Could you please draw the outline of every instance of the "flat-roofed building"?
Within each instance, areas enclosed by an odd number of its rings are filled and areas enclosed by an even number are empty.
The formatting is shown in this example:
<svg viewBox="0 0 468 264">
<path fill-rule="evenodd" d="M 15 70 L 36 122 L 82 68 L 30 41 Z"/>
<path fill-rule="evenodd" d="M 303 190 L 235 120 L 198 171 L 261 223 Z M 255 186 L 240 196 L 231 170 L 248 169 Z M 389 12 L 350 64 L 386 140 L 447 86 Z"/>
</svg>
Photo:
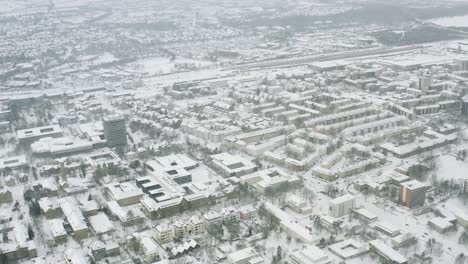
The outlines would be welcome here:
<svg viewBox="0 0 468 264">
<path fill-rule="evenodd" d="M 152 236 L 143 235 L 141 238 L 140 242 L 145 259 L 147 263 L 152 263 L 159 259 L 159 248 L 157 244 L 151 237 Z"/>
<path fill-rule="evenodd" d="M 437 217 L 433 218 L 428 221 L 428 225 L 433 229 L 440 233 L 444 233 L 451 229 L 455 227 L 455 225 L 454 223 L 449 221 L 447 218 L 441 217 Z"/>
<path fill-rule="evenodd" d="M 9 121 L 11 116 L 11 111 L 9 110 L 0 110 L 0 121 Z"/>
<path fill-rule="evenodd" d="M 465 228 L 468 228 L 468 213 L 467 213 L 463 211 L 460 211 L 455 213 L 455 216 L 457 220 L 457 224 Z"/>
<path fill-rule="evenodd" d="M 96 121 L 96 122 L 80 124 L 78 128 L 79 128 L 80 133 L 92 143 L 94 148 L 104 147 L 107 143 L 105 139 L 104 130 L 102 121 Z"/>
<path fill-rule="evenodd" d="M 237 155 L 233 155 L 225 152 L 225 153 L 216 154 L 211 156 L 211 161 L 214 168 L 216 170 L 226 177 L 234 177 L 232 176 L 239 177 L 254 172 L 258 169 L 256 165 L 250 161 L 242 157 Z"/>
<path fill-rule="evenodd" d="M 293 188 L 300 185 L 300 179 L 294 175 L 277 168 L 271 168 L 259 171 L 239 177 L 239 183 L 248 185 L 251 190 L 263 194 L 275 193 L 277 192 L 286 191 L 291 188 Z"/>
<path fill-rule="evenodd" d="M 101 212 L 100 213 L 88 217 L 88 221 L 95 232 L 97 234 L 105 234 L 113 232 L 115 230 L 114 226 L 105 213 Z"/>
<path fill-rule="evenodd" d="M 334 199 L 330 201 L 329 208 L 329 212 L 331 216 L 336 217 L 341 217 L 350 213 L 351 213 L 355 206 L 355 197 L 351 195 L 348 194 Z"/>
<path fill-rule="evenodd" d="M 366 223 L 369 223 L 374 222 L 378 220 L 378 216 L 370 211 L 364 208 L 360 208 L 353 211 L 354 215 L 360 220 Z"/>
<path fill-rule="evenodd" d="M 171 169 L 183 168 L 187 170 L 193 169 L 197 167 L 198 163 L 191 158 L 184 154 L 173 154 L 171 155 L 154 158 L 155 161 L 165 168 L 173 168 Z"/>
<path fill-rule="evenodd" d="M 129 182 L 125 182 L 123 183 L 115 183 L 109 184 L 106 186 L 107 192 L 111 198 L 115 200 L 120 206 L 126 206 L 139 203 L 142 196 L 143 196 L 143 192 L 130 183 Z"/>
<path fill-rule="evenodd" d="M 307 202 L 303 199 L 300 197 L 296 195 L 290 195 L 287 199 L 287 206 L 297 213 L 303 214 L 307 214 L 312 212 L 312 207 L 308 206 Z"/>
<path fill-rule="evenodd" d="M 190 158 L 184 154 L 175 154 L 167 156 L 154 158 L 145 162 L 145 169 L 151 174 L 157 177 L 162 174 L 164 174 L 168 177 L 175 181 L 176 183 L 181 184 L 188 183 L 192 181 L 192 174 L 188 171 L 197 167 L 198 163 Z"/>
<path fill-rule="evenodd" d="M 161 224 L 157 226 L 156 227 L 154 231 L 153 236 L 153 237 L 157 242 L 161 244 L 165 244 L 173 241 L 174 237 L 174 231 L 173 227 L 166 224 Z"/>
<path fill-rule="evenodd" d="M 59 137 L 55 138 L 49 137 L 38 139 L 38 140 L 31 144 L 31 148 L 32 154 L 43 157 L 48 156 L 63 156 L 70 155 L 75 153 L 84 152 L 92 150 L 93 146 L 91 142 L 85 141 L 78 141 L 71 137 Z"/>
<path fill-rule="evenodd" d="M 18 130 L 17 133 L 18 142 L 19 144 L 28 145 L 41 138 L 48 137 L 60 137 L 63 135 L 63 131 L 59 125 L 52 125 L 48 126 L 45 126 L 26 129 Z"/>
<path fill-rule="evenodd" d="M 384 222 L 380 221 L 376 223 L 375 223 L 374 227 L 376 230 L 381 232 L 391 237 L 394 237 L 400 234 L 401 233 L 401 229 L 387 222 Z"/>
<path fill-rule="evenodd" d="M 114 116 L 103 119 L 104 135 L 108 146 L 112 147 L 123 146 L 127 145 L 127 139 L 126 122 L 125 118 L 118 116 Z"/>
<path fill-rule="evenodd" d="M 311 245 L 305 245 L 302 249 L 293 251 L 289 256 L 290 260 L 292 264 L 332 264 L 337 263 L 335 259 L 329 256 L 329 255 L 319 248 L 315 246 Z"/>
<path fill-rule="evenodd" d="M 26 157 L 25 155 L 21 155 L 17 156 L 0 159 L 0 172 L 4 172 L 6 170 L 20 168 L 27 166 L 27 162 Z"/>
<path fill-rule="evenodd" d="M 417 242 L 416 238 L 413 234 L 409 233 L 402 233 L 395 237 L 394 237 L 391 239 L 392 247 L 395 248 L 407 247 Z"/>
<path fill-rule="evenodd" d="M 140 223 L 144 221 L 144 213 L 139 210 L 137 210 L 131 206 L 127 207 L 122 207 L 114 200 L 107 202 L 107 207 L 110 211 L 110 215 L 119 220 L 123 226 L 129 226 Z"/>
<path fill-rule="evenodd" d="M 410 208 L 412 208 L 424 205 L 427 187 L 426 185 L 416 180 L 411 180 L 413 181 L 409 181 L 401 183 L 400 185 L 399 202 Z"/>
<path fill-rule="evenodd" d="M 49 224 L 47 225 L 50 227 L 50 231 L 53 238 L 56 243 L 62 243 L 67 241 L 67 233 L 63 225 L 63 221 L 59 219 L 53 219 L 48 221 Z"/>
<path fill-rule="evenodd" d="M 205 222 L 204 221 L 201 217 L 197 216 L 194 216 L 189 219 L 189 227 L 192 234 L 196 234 L 195 235 L 204 233 L 206 230 Z"/>
<path fill-rule="evenodd" d="M 104 151 L 100 152 L 92 153 L 91 154 L 85 157 L 85 159 L 86 163 L 95 168 L 99 166 L 119 165 L 121 161 L 121 160 L 118 156 L 118 155 L 111 151 Z"/>
<path fill-rule="evenodd" d="M 66 264 L 88 264 L 88 262 L 85 257 L 83 252 L 75 249 L 70 248 L 65 251 L 64 258 Z"/>
<path fill-rule="evenodd" d="M 174 237 L 177 239 L 181 239 L 186 237 L 187 236 L 188 236 L 190 230 L 189 229 L 189 224 L 186 222 L 180 221 L 176 221 L 173 225 L 174 233 Z"/>
<path fill-rule="evenodd" d="M 281 226 L 285 233 L 286 233 L 291 237 L 298 240 L 305 244 L 316 244 L 320 240 L 320 236 L 312 235 L 306 227 L 302 226 L 293 219 L 290 214 L 284 211 L 280 208 L 266 201 L 261 207 L 261 211 L 267 215 L 271 220 L 271 222 Z"/>
<path fill-rule="evenodd" d="M 7 232 L 12 231 L 8 235 L 9 241 L 3 241 L 0 244 L 0 257 L 1 263 L 17 263 L 17 259 L 18 260 L 26 258 L 30 258 L 37 257 L 37 248 L 33 240 L 29 239 L 27 227 L 19 221 L 13 221 L 9 227 L 2 232 Z"/>
<path fill-rule="evenodd" d="M 369 243 L 371 248 L 378 254 L 388 262 L 386 263 L 399 264 L 404 264 L 408 263 L 408 260 L 398 252 L 396 251 L 392 248 L 384 243 L 383 241 L 379 240 L 374 240 Z"/>
<path fill-rule="evenodd" d="M 336 255 L 343 259 L 348 259 L 356 257 L 365 254 L 369 251 L 369 247 L 368 246 L 357 241 L 353 239 L 348 239 L 341 242 L 337 243 L 334 244 L 329 247 L 329 250 Z"/>
<path fill-rule="evenodd" d="M 241 250 L 232 253 L 227 256 L 227 260 L 229 264 L 248 264 L 250 260 L 260 256 L 260 254 L 252 247 L 248 247 Z"/>
</svg>

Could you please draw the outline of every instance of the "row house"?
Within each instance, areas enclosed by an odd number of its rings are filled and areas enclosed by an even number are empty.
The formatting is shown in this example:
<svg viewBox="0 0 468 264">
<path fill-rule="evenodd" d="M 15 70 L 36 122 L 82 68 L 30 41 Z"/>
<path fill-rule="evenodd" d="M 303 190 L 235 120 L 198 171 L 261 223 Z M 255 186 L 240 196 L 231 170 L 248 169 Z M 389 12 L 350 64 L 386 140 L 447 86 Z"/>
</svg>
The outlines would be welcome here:
<svg viewBox="0 0 468 264">
<path fill-rule="evenodd" d="M 163 244 L 171 242 L 175 239 L 180 239 L 188 237 L 191 235 L 198 235 L 206 232 L 205 223 L 199 216 L 194 216 L 187 221 L 178 221 L 171 225 L 167 224 L 162 224 L 157 226 L 154 231 L 153 238 L 161 244 Z"/>
</svg>

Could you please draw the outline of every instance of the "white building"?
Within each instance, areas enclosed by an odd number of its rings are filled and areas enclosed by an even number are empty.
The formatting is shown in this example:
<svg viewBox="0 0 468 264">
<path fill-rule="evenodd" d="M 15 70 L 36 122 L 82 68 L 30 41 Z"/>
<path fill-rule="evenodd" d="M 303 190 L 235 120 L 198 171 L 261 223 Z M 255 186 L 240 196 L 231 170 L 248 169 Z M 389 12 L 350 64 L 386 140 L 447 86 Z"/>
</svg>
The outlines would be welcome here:
<svg viewBox="0 0 468 264">
<path fill-rule="evenodd" d="M 155 227 L 153 238 L 154 238 L 158 243 L 163 244 L 171 242 L 174 238 L 174 231 L 172 227 L 166 224 L 161 224 Z"/>
<path fill-rule="evenodd" d="M 37 127 L 33 128 L 20 130 L 17 131 L 18 144 L 29 144 L 41 138 L 48 137 L 58 137 L 62 136 L 63 132 L 60 126 L 56 125 L 53 125 L 49 126 Z"/>
<path fill-rule="evenodd" d="M 60 200 L 59 203 L 71 229 L 72 229 L 74 238 L 80 240 L 88 237 L 89 230 L 84 217 L 76 202 L 73 198 L 69 197 L 65 197 Z"/>
<path fill-rule="evenodd" d="M 238 209 L 234 207 L 230 206 L 232 207 L 222 208 L 223 220 L 226 222 L 239 222 L 240 220 L 240 213 Z"/>
<path fill-rule="evenodd" d="M 258 252 L 252 247 L 248 247 L 241 250 L 232 253 L 227 256 L 227 260 L 229 264 L 249 264 L 249 261 L 255 258 L 260 256 Z"/>
<path fill-rule="evenodd" d="M 369 251 L 369 247 L 368 246 L 357 241 L 353 239 L 348 239 L 341 242 L 337 243 L 334 244 L 329 247 L 329 250 L 336 255 L 343 259 L 348 259 L 360 256 L 361 255 L 365 254 Z"/>
<path fill-rule="evenodd" d="M 221 224 L 223 219 L 223 216 L 219 213 L 215 211 L 211 211 L 207 213 L 206 212 L 203 216 L 203 219 L 205 223 L 206 226 L 213 225 L 211 224 L 217 225 Z"/>
<path fill-rule="evenodd" d="M 290 260 L 292 264 L 332 264 L 337 263 L 335 259 L 331 257 L 322 250 L 315 246 L 311 245 L 305 245 L 303 249 L 294 251 L 289 255 Z"/>
<path fill-rule="evenodd" d="M 408 260 L 398 252 L 396 251 L 392 248 L 384 243 L 383 241 L 379 240 L 374 240 L 369 243 L 372 249 L 390 263 L 400 264 L 404 264 L 408 263 Z"/>
<path fill-rule="evenodd" d="M 309 206 L 307 204 L 303 199 L 296 195 L 290 195 L 287 199 L 287 204 L 289 208 L 298 213 L 305 214 L 311 213 L 312 212 L 312 208 Z"/>
<path fill-rule="evenodd" d="M 143 192 L 135 186 L 128 182 L 123 182 L 125 183 L 113 183 L 106 186 L 107 192 L 112 199 L 116 201 L 121 206 L 125 206 L 139 203 L 142 196 L 143 196 Z"/>
<path fill-rule="evenodd" d="M 142 249 L 142 251 L 147 262 L 152 263 L 158 259 L 159 257 L 159 247 L 157 244 L 151 237 L 145 234 L 141 236 L 141 238 L 140 242 Z"/>
<path fill-rule="evenodd" d="M 23 167 L 27 165 L 26 155 L 20 155 L 18 156 L 11 157 L 0 159 L 0 172 L 2 172 L 6 170 L 7 169 L 14 169 Z"/>
<path fill-rule="evenodd" d="M 351 195 L 348 194 L 334 199 L 330 201 L 329 208 L 329 214 L 334 217 L 341 217 L 350 213 L 351 213 L 355 206 L 355 197 Z"/>
<path fill-rule="evenodd" d="M 250 161 L 242 157 L 237 155 L 233 155 L 229 153 L 222 153 L 211 156 L 213 168 L 226 177 L 239 177 L 247 174 L 252 173 L 257 170 L 257 166 Z"/>
</svg>

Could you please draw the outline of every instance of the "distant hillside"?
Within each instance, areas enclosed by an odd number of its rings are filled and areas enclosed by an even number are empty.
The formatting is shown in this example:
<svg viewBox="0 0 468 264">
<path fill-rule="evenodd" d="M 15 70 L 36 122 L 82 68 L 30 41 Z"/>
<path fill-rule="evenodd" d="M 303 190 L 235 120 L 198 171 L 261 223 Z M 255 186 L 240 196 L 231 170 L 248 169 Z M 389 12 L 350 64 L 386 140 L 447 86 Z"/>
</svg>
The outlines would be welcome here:
<svg viewBox="0 0 468 264">
<path fill-rule="evenodd" d="M 375 3 L 366 5 L 343 13 L 324 16 L 289 16 L 278 18 L 273 18 L 265 16 L 261 16 L 251 17 L 243 21 L 237 21 L 232 25 L 244 26 L 242 25 L 259 26 L 290 26 L 297 29 L 309 27 L 318 21 L 331 21 L 337 24 L 350 23 L 393 25 L 401 25 L 402 23 L 414 21 L 416 19 L 424 20 L 438 17 L 468 14 L 468 4 L 461 4 L 456 7 L 409 8 L 398 4 Z"/>
<path fill-rule="evenodd" d="M 372 35 L 380 42 L 387 45 L 395 45 L 393 46 L 407 45 L 420 44 L 439 41 L 456 39 L 463 38 L 449 30 L 436 28 L 425 26 L 414 28 L 404 32 L 396 32 L 389 30 L 377 32 Z"/>
</svg>

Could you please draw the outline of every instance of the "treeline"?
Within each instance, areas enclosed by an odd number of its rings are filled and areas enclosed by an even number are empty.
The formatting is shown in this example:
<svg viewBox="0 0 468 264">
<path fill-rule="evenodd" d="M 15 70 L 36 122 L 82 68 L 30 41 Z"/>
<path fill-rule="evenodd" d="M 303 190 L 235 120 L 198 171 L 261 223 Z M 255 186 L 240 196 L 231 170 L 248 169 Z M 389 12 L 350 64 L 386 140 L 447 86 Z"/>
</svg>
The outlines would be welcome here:
<svg viewBox="0 0 468 264">
<path fill-rule="evenodd" d="M 420 44 L 440 41 L 456 39 L 461 39 L 462 37 L 453 33 L 449 30 L 425 26 L 421 27 L 415 28 L 404 32 L 396 32 L 389 30 L 377 32 L 372 35 L 380 42 L 386 45 L 394 45 L 392 46 L 407 45 Z"/>
</svg>

